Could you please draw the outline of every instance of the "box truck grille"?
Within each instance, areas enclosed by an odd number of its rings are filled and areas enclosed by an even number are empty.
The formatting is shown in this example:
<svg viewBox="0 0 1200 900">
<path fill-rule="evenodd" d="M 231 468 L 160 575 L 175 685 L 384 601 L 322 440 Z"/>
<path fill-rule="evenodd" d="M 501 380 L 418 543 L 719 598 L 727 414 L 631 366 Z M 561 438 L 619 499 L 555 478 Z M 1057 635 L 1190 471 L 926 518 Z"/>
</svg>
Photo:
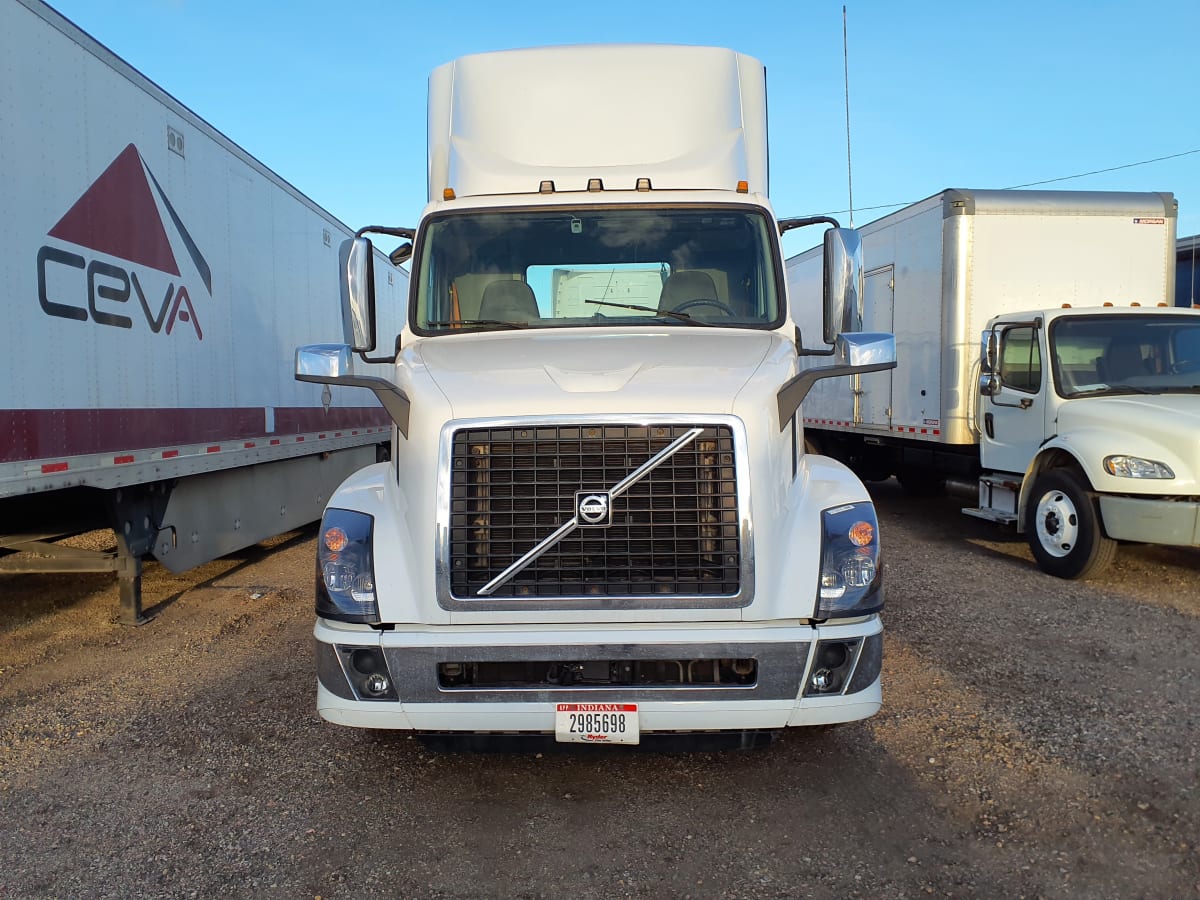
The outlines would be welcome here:
<svg viewBox="0 0 1200 900">
<path fill-rule="evenodd" d="M 666 595 L 727 596 L 738 593 L 741 558 L 734 442 L 730 426 L 672 425 L 586 425 L 471 428 L 456 432 L 452 442 L 449 553 L 450 592 L 456 598 L 620 597 L 636 598 Z M 578 519 L 580 494 L 605 493 L 611 514 L 603 524 L 575 528 L 514 574 L 479 593 L 563 525 Z M 680 440 L 682 446 L 612 497 L 606 494 Z"/>
</svg>

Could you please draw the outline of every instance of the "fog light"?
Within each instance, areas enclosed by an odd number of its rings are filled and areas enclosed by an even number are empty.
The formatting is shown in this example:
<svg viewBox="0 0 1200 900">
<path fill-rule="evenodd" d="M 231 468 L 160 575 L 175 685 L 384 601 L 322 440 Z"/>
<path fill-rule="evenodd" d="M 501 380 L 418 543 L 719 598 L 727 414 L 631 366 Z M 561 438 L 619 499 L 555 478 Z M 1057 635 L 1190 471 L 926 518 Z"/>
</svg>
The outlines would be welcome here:
<svg viewBox="0 0 1200 900">
<path fill-rule="evenodd" d="M 348 646 L 343 645 L 338 648 L 346 676 L 353 688 L 357 699 L 370 701 L 395 700 L 399 699 L 396 687 L 392 684 L 390 670 L 382 649 L 378 647 Z"/>
<path fill-rule="evenodd" d="M 824 670 L 840 668 L 845 663 L 848 656 L 848 649 L 846 644 L 841 642 L 823 642 L 818 653 L 818 664 L 827 668 Z"/>
<path fill-rule="evenodd" d="M 365 692 L 373 696 L 379 697 L 388 691 L 390 685 L 388 679 L 381 674 L 376 673 L 368 676 L 364 683 Z"/>
<path fill-rule="evenodd" d="M 804 689 L 804 696 L 826 695 L 842 693 L 854 668 L 861 641 L 857 639 L 820 641 L 813 656 L 812 668 Z"/>
<path fill-rule="evenodd" d="M 813 689 L 818 692 L 826 692 L 830 690 L 833 684 L 833 674 L 828 668 L 823 668 L 813 672 L 810 682 Z"/>
<path fill-rule="evenodd" d="M 353 651 L 351 655 L 351 664 L 357 672 L 366 675 L 378 674 L 385 671 L 385 664 L 381 654 L 374 648 L 361 648 Z"/>
</svg>

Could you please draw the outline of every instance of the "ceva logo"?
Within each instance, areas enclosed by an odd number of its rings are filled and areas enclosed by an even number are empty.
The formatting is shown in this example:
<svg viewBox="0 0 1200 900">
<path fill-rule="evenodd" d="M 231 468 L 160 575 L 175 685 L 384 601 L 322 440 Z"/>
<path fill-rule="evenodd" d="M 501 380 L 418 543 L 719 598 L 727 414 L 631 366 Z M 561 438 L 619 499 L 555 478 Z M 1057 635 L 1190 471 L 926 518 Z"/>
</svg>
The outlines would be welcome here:
<svg viewBox="0 0 1200 900">
<path fill-rule="evenodd" d="M 47 236 L 82 250 L 80 254 L 57 246 L 43 245 L 37 253 L 39 303 L 47 315 L 128 329 L 133 327 L 133 317 L 119 313 L 113 304 L 124 304 L 136 297 L 151 332 L 171 334 L 180 322 L 193 326 L 197 339 L 203 341 L 203 333 L 188 291 L 185 285 L 155 197 L 159 198 L 208 293 L 212 295 L 211 270 L 134 143 L 125 148 L 49 232 Z M 81 270 L 87 283 L 73 304 L 70 297 L 48 295 L 47 272 L 53 267 Z M 169 277 L 161 302 L 157 300 L 157 287 L 150 288 L 151 297 L 147 298 L 147 286 L 162 284 L 161 276 L 146 277 L 146 269 Z M 61 272 L 53 274 L 55 285 L 72 284 L 76 279 Z M 93 257 L 98 253 L 128 262 L 127 268 Z"/>
</svg>

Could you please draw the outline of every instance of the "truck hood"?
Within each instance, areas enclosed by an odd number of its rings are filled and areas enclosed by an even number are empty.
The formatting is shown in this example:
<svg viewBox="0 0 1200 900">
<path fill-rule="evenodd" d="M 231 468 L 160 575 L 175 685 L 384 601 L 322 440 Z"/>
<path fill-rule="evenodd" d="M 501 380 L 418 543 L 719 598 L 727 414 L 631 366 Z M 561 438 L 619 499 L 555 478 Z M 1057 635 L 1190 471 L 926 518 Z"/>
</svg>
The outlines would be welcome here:
<svg viewBox="0 0 1200 900">
<path fill-rule="evenodd" d="M 1100 469 L 1104 455 L 1125 454 L 1165 463 L 1175 472 L 1176 479 L 1162 481 L 1138 479 L 1138 492 L 1195 494 L 1200 473 L 1200 394 L 1167 393 L 1163 394 L 1082 398 L 1062 404 L 1058 411 L 1058 441 L 1073 446 L 1097 488 L 1123 492 L 1130 491 L 1130 479 L 1114 479 Z"/>
<path fill-rule="evenodd" d="M 1060 433 L 1088 427 L 1119 428 L 1169 444 L 1193 444 L 1200 433 L 1200 394 L 1167 393 L 1148 395 L 1108 396 L 1078 399 L 1060 406 L 1058 416 Z"/>
<path fill-rule="evenodd" d="M 672 326 L 631 331 L 627 328 L 472 335 L 426 340 L 418 348 L 426 372 L 449 402 L 456 420 L 494 415 L 498 409 L 519 409 L 522 415 L 580 413 L 731 412 L 734 399 L 760 365 L 778 337 L 772 333 Z"/>
</svg>

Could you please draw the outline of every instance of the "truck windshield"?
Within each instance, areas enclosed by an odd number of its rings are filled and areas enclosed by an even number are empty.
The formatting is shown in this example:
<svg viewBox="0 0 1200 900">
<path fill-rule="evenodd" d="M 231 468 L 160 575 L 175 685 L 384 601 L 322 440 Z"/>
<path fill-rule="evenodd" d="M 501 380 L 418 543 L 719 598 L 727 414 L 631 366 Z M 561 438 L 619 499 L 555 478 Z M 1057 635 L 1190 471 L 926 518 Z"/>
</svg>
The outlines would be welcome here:
<svg viewBox="0 0 1200 900">
<path fill-rule="evenodd" d="M 1050 334 L 1055 384 L 1060 395 L 1067 398 L 1106 393 L 1154 393 L 1178 391 L 1200 392 L 1200 317 L 1187 315 L 1129 314 L 1118 315 L 1063 317 L 1051 323 Z"/>
<path fill-rule="evenodd" d="M 660 325 L 765 328 L 777 326 L 782 318 L 777 262 L 767 218 L 761 212 L 740 208 L 630 207 L 476 211 L 445 214 L 428 222 L 418 246 L 415 270 L 416 302 L 411 312 L 413 329 L 422 334 L 517 328 Z"/>
</svg>

